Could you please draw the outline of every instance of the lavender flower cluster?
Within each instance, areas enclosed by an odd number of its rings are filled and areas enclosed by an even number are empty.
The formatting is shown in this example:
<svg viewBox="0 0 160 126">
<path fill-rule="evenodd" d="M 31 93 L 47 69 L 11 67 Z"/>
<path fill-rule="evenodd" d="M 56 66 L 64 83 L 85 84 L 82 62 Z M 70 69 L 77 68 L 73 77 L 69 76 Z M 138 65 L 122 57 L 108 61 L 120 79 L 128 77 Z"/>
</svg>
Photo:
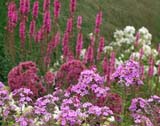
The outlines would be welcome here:
<svg viewBox="0 0 160 126">
<path fill-rule="evenodd" d="M 141 124 L 147 126 L 159 126 L 160 124 L 160 97 L 155 95 L 153 97 L 152 95 L 149 99 L 137 98 L 132 99 L 131 105 L 130 105 L 129 109 L 133 118 L 135 123 L 137 124 Z"/>
<path fill-rule="evenodd" d="M 141 79 L 141 71 L 140 67 L 141 68 L 139 63 L 131 59 L 127 61 L 123 64 L 119 66 L 118 67 L 114 73 L 112 75 L 112 80 L 117 80 L 119 84 L 123 84 L 128 87 L 128 86 L 135 85 L 142 85 L 143 83 Z"/>
<path fill-rule="evenodd" d="M 72 87 L 65 90 L 59 89 L 58 88 L 52 93 L 54 94 L 49 94 L 39 98 L 35 101 L 33 98 L 34 94 L 30 89 L 24 88 L 15 89 L 14 91 L 10 92 L 4 89 L 4 85 L 0 82 L 0 92 L 1 106 L 3 106 L 3 110 L 1 110 L 1 116 L 3 116 L 3 121 L 9 120 L 13 123 L 18 126 L 31 126 L 38 125 L 36 126 L 51 125 L 73 126 L 77 125 L 79 126 L 84 124 L 91 125 L 109 123 L 109 124 L 115 121 L 114 118 L 114 112 L 108 106 L 104 105 L 100 105 L 96 102 L 92 100 L 94 98 L 98 100 L 99 98 L 106 97 L 109 91 L 109 87 L 104 87 L 104 77 L 102 77 L 97 73 L 95 68 L 90 70 L 86 70 L 82 71 L 77 84 L 72 86 Z M 92 99 L 87 101 L 83 97 L 90 94 L 90 90 L 93 95 Z M 112 121 L 108 120 L 112 117 Z M 15 116 L 10 117 L 11 114 Z"/>
</svg>

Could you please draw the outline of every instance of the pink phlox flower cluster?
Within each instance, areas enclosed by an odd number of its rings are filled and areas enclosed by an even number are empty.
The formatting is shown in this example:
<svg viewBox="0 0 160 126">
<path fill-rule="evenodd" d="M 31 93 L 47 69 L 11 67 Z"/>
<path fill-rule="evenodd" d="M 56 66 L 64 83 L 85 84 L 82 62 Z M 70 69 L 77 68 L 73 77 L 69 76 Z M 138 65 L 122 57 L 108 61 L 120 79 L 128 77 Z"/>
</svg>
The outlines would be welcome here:
<svg viewBox="0 0 160 126">
<path fill-rule="evenodd" d="M 7 90 L 1 89 L 0 90 L 0 107 L 3 107 L 6 103 L 7 105 L 7 103 L 9 100 L 9 92 Z"/>
<path fill-rule="evenodd" d="M 118 67 L 112 75 L 111 78 L 113 80 L 118 80 L 119 85 L 120 84 L 124 84 L 125 86 L 138 85 L 142 85 L 143 83 L 141 79 L 140 78 L 140 67 L 139 63 L 133 60 L 129 60 L 127 61 L 123 64 L 119 66 Z"/>
<path fill-rule="evenodd" d="M 55 102 L 60 99 L 57 99 L 59 98 L 52 96 L 54 95 L 49 94 L 48 95 L 41 97 L 37 99 L 34 105 L 34 113 L 37 115 L 41 116 L 42 115 L 49 114 L 50 112 L 50 114 L 54 111 L 54 107 L 56 106 Z M 50 111 L 51 110 L 53 111 Z"/>
<path fill-rule="evenodd" d="M 160 108 L 159 109 L 160 101 L 160 97 L 155 95 L 153 97 L 152 95 L 149 99 L 137 98 L 132 99 L 131 105 L 130 105 L 129 109 L 133 118 L 135 123 L 140 124 L 145 124 L 146 126 L 150 126 L 159 125 L 160 123 L 160 110 L 159 112 Z"/>
<path fill-rule="evenodd" d="M 107 87 L 103 87 L 104 79 L 104 77 L 102 77 L 98 74 L 96 73 L 92 70 L 86 70 L 82 71 L 80 76 L 78 80 L 78 83 L 76 85 L 72 86 L 71 92 L 73 92 L 79 94 L 80 96 L 84 96 L 91 93 L 89 92 L 92 91 L 95 95 L 97 97 L 102 97 L 106 96 L 107 92 L 108 94 L 109 88 Z"/>
<path fill-rule="evenodd" d="M 18 117 L 17 116 L 15 120 L 17 125 L 24 126 L 33 126 L 34 124 L 34 120 L 30 118 L 30 119 L 26 117 L 22 116 Z"/>
<path fill-rule="evenodd" d="M 33 96 L 33 92 L 29 89 L 25 88 L 19 88 L 21 89 L 16 89 L 12 92 L 13 98 L 17 103 L 18 106 L 22 107 L 24 105 L 32 104 L 33 101 L 32 100 Z"/>
</svg>

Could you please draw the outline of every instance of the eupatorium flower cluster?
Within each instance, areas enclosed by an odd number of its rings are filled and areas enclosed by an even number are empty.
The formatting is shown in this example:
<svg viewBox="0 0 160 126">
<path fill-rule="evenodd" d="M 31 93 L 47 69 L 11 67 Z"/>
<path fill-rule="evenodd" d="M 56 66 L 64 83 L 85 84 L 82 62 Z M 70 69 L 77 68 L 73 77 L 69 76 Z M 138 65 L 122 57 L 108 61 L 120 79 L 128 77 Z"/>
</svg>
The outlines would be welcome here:
<svg viewBox="0 0 160 126">
<path fill-rule="evenodd" d="M 62 65 L 57 73 L 56 80 L 56 85 L 62 87 L 67 87 L 71 85 L 76 84 L 80 74 L 85 68 L 85 66 L 81 61 L 77 60 L 73 60 L 69 61 L 65 63 Z"/>
<path fill-rule="evenodd" d="M 43 86 L 41 81 L 40 80 L 39 76 L 37 74 L 38 70 L 35 63 L 34 63 L 30 61 L 25 61 L 27 62 L 23 62 L 19 64 L 19 65 L 15 67 L 9 72 L 8 77 L 8 81 L 9 87 L 10 87 L 12 91 L 16 89 L 23 88 L 21 87 L 29 88 L 33 93 L 35 97 L 36 95 L 36 97 L 40 95 L 43 95 L 45 92 L 45 88 Z"/>
</svg>

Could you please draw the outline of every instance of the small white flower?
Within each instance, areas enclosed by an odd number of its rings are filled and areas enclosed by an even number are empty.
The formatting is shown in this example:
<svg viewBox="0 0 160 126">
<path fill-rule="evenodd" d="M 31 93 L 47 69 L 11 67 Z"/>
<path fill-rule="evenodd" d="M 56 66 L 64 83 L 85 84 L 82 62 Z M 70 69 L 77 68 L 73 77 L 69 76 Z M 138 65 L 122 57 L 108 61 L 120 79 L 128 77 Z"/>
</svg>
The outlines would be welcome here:
<svg viewBox="0 0 160 126">
<path fill-rule="evenodd" d="M 61 112 L 58 107 L 59 106 L 55 106 L 55 110 L 53 115 L 54 119 L 56 119 L 60 116 L 60 112 Z"/>
<path fill-rule="evenodd" d="M 104 53 L 109 52 L 107 51 L 111 52 L 113 49 L 113 47 L 112 46 L 105 46 L 103 49 Z"/>
<path fill-rule="evenodd" d="M 135 28 L 132 26 L 126 26 L 124 29 L 124 33 L 127 34 L 135 34 Z"/>
<path fill-rule="evenodd" d="M 157 60 L 155 64 L 158 65 L 160 64 L 160 60 Z"/>
<path fill-rule="evenodd" d="M 82 49 L 80 53 L 80 56 L 83 60 L 86 52 L 86 49 Z"/>
<path fill-rule="evenodd" d="M 138 52 L 133 52 L 131 55 L 131 56 L 133 59 L 137 59 L 137 61 L 140 57 L 140 53 Z"/>
<path fill-rule="evenodd" d="M 151 47 L 147 45 L 143 45 L 142 50 L 143 48 L 144 54 L 144 55 L 149 56 L 150 55 L 152 50 L 151 51 Z"/>
<path fill-rule="evenodd" d="M 109 122 L 114 122 L 115 120 L 114 116 L 112 116 L 107 119 Z"/>
<path fill-rule="evenodd" d="M 156 49 L 152 49 L 152 53 L 153 57 L 159 56 L 158 55 L 158 53 Z"/>
</svg>

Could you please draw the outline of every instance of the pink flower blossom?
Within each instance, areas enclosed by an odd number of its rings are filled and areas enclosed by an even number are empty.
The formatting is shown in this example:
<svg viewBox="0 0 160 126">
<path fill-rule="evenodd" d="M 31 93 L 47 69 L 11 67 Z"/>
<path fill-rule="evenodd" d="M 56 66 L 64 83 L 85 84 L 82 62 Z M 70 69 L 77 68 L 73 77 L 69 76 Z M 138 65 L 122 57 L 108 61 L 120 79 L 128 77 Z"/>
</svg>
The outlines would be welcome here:
<svg viewBox="0 0 160 126">
<path fill-rule="evenodd" d="M 36 22 L 37 21 L 33 20 L 30 22 L 30 26 L 29 31 L 30 37 L 34 37 L 36 28 Z"/>
<path fill-rule="evenodd" d="M 20 0 L 20 8 L 19 9 L 21 14 L 24 15 L 28 14 L 30 10 L 30 0 Z"/>
<path fill-rule="evenodd" d="M 48 71 L 45 75 L 45 80 L 47 84 L 49 87 L 53 86 L 54 81 L 55 77 L 55 76 L 52 72 Z"/>
<path fill-rule="evenodd" d="M 100 26 L 102 23 L 102 11 L 101 11 L 96 15 L 95 28 L 95 33 L 99 33 L 100 31 Z"/>
<path fill-rule="evenodd" d="M 94 57 L 93 46 L 90 45 L 87 50 L 85 55 L 84 62 L 87 63 L 88 63 L 88 62 L 92 64 L 94 59 Z"/>
<path fill-rule="evenodd" d="M 45 31 L 45 29 L 43 25 L 38 31 L 35 36 L 35 38 L 34 38 L 36 42 L 39 42 L 43 40 Z"/>
<path fill-rule="evenodd" d="M 104 37 L 101 37 L 99 42 L 99 46 L 97 52 L 98 52 L 97 55 L 97 60 L 100 60 L 102 52 L 103 52 L 103 49 L 105 45 L 105 41 Z"/>
<path fill-rule="evenodd" d="M 25 61 L 27 62 L 22 62 L 17 66 L 11 69 L 11 70 L 8 75 L 8 82 L 9 86 L 12 91 L 16 89 L 23 88 L 21 87 L 25 88 L 24 87 L 29 89 L 33 92 L 34 96 L 38 97 L 40 94 L 40 96 L 44 94 L 45 93 L 45 89 L 42 84 L 38 75 L 37 74 L 38 70 L 35 63 L 34 63 L 30 61 Z"/>
<path fill-rule="evenodd" d="M 77 21 L 77 28 L 80 29 L 81 29 L 82 21 L 82 16 L 78 16 Z"/>
<path fill-rule="evenodd" d="M 51 4 L 50 0 L 44 0 L 43 5 L 43 9 L 44 13 L 45 11 L 50 9 L 50 2 Z"/>
<path fill-rule="evenodd" d="M 71 85 L 76 84 L 78 81 L 79 76 L 81 72 L 85 69 L 85 66 L 81 61 L 77 60 L 73 60 L 69 61 L 65 63 L 62 65 L 61 66 L 58 72 L 57 71 L 56 81 L 56 85 L 59 87 L 65 87 L 65 88 L 70 86 Z"/>
<path fill-rule="evenodd" d="M 24 20 L 20 22 L 19 32 L 19 36 L 21 41 L 21 45 L 24 49 L 25 44 L 26 34 L 26 22 Z"/>
<path fill-rule="evenodd" d="M 44 26 L 47 33 L 50 33 L 51 31 L 51 18 L 50 11 L 45 11 L 43 18 L 43 26 Z"/>
<path fill-rule="evenodd" d="M 67 22 L 66 32 L 70 32 L 68 33 L 72 32 L 73 26 L 73 18 L 69 18 L 67 21 Z"/>
<path fill-rule="evenodd" d="M 74 0 L 70 0 L 70 11 L 71 15 L 75 12 L 76 8 L 76 4 L 78 4 L 76 2 L 78 1 Z"/>
<path fill-rule="evenodd" d="M 15 2 L 13 2 L 13 1 L 9 3 L 8 6 L 8 24 L 7 28 L 10 32 L 14 32 L 13 31 L 16 26 L 18 19 L 18 14 Z"/>
<path fill-rule="evenodd" d="M 55 20 L 57 20 L 59 16 L 61 7 L 61 2 L 60 4 L 59 0 L 54 0 L 54 16 Z"/>
<path fill-rule="evenodd" d="M 80 33 L 78 33 L 76 47 L 76 56 L 79 57 L 83 46 L 83 35 L 80 31 Z"/>
<path fill-rule="evenodd" d="M 39 1 L 37 1 L 39 0 L 35 1 L 33 5 L 32 15 L 35 19 L 36 18 L 38 17 L 39 5 Z"/>
</svg>

